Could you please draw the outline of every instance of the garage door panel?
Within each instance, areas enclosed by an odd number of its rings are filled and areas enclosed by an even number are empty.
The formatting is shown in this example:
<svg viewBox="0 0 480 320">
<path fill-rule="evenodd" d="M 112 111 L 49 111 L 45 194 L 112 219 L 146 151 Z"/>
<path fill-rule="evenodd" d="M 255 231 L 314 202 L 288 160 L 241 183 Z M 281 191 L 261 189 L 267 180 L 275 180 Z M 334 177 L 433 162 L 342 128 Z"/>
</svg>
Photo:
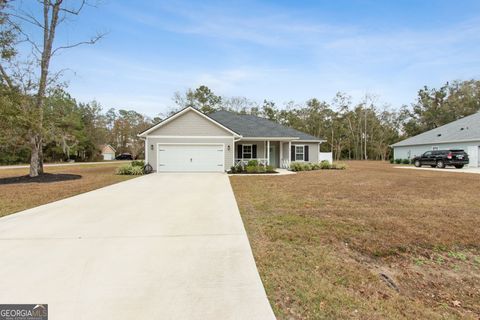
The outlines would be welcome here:
<svg viewBox="0 0 480 320">
<path fill-rule="evenodd" d="M 163 145 L 159 144 L 158 149 L 158 171 L 163 172 L 224 172 L 224 148 L 223 144 L 216 144 L 212 145 L 206 144 L 181 144 Z"/>
</svg>

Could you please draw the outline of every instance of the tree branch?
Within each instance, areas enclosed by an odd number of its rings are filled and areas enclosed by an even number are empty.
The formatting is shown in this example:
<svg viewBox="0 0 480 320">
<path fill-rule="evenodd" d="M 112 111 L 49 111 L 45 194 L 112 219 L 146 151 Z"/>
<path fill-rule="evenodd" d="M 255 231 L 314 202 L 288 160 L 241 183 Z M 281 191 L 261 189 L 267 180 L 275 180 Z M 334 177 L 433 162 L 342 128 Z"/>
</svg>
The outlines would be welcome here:
<svg viewBox="0 0 480 320">
<path fill-rule="evenodd" d="M 33 18 L 29 15 L 24 13 L 25 16 L 15 14 L 10 12 L 8 15 L 9 16 L 13 17 L 31 24 L 38 27 L 42 29 L 44 29 L 44 26 L 37 20 Z M 13 24 L 13 22 L 9 19 L 8 18 L 9 23 Z"/>
<path fill-rule="evenodd" d="M 0 73 L 2 77 L 3 81 L 4 79 L 7 85 L 10 90 L 14 89 L 14 87 L 13 83 L 8 75 L 2 65 L 0 65 Z"/>
<path fill-rule="evenodd" d="M 78 9 L 74 9 L 60 8 L 60 12 L 61 11 L 74 15 L 79 15 L 86 3 L 86 0 L 82 0 L 82 1 L 79 8 Z M 57 0 L 61 3 L 63 1 L 61 0 Z"/>
<path fill-rule="evenodd" d="M 39 53 L 40 53 L 41 55 L 42 51 L 34 41 L 30 39 L 30 38 L 27 33 L 26 33 L 17 25 L 13 22 L 9 20 L 9 22 L 13 27 L 19 33 L 24 37 L 24 41 L 25 41 L 31 44 L 34 49 Z"/>
<path fill-rule="evenodd" d="M 52 51 L 52 56 L 60 50 L 68 49 L 76 47 L 83 45 L 92 45 L 94 44 L 103 38 L 106 34 L 107 33 L 101 33 L 103 34 L 99 34 L 93 38 L 87 41 L 83 41 L 70 45 L 61 46 L 56 48 Z"/>
</svg>

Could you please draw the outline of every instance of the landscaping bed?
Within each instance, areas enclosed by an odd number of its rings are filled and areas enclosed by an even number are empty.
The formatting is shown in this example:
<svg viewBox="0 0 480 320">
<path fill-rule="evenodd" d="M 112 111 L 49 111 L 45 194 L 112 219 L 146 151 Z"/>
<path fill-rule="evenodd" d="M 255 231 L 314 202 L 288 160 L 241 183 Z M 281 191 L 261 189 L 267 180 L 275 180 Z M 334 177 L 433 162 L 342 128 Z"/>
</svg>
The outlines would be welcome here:
<svg viewBox="0 0 480 320">
<path fill-rule="evenodd" d="M 295 172 L 300 171 L 324 170 L 344 170 L 348 167 L 343 163 L 331 163 L 328 161 L 323 161 L 319 163 L 294 162 L 293 161 L 290 165 L 290 170 Z"/>
<path fill-rule="evenodd" d="M 60 173 L 56 174 L 48 173 L 43 173 L 45 174 L 35 177 L 31 177 L 28 175 L 16 176 L 0 178 L 0 185 L 5 184 L 13 184 L 34 183 L 48 183 L 73 180 L 81 179 L 82 175 L 72 174 L 64 174 Z"/>
<path fill-rule="evenodd" d="M 241 164 L 234 166 L 232 166 L 228 172 L 230 174 L 268 174 L 277 173 L 275 170 L 273 166 L 265 165 L 261 164 L 256 160 L 251 160 L 245 165 L 241 165 Z"/>
</svg>

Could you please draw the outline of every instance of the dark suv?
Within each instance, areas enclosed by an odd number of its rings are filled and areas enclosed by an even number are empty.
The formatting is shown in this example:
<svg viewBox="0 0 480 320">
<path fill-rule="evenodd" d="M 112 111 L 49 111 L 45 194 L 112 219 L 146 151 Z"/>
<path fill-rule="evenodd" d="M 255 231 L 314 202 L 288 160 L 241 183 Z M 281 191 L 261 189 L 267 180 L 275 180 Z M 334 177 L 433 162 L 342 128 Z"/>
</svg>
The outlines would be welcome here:
<svg viewBox="0 0 480 320">
<path fill-rule="evenodd" d="M 123 153 L 119 155 L 114 159 L 117 160 L 134 160 L 133 156 L 129 153 Z"/>
<path fill-rule="evenodd" d="M 430 165 L 431 167 L 444 168 L 448 165 L 453 166 L 459 169 L 465 167 L 463 166 L 469 163 L 468 154 L 463 150 L 453 150 L 442 150 L 426 151 L 423 155 L 413 158 L 413 162 L 416 167 L 420 167 L 423 165 Z"/>
</svg>

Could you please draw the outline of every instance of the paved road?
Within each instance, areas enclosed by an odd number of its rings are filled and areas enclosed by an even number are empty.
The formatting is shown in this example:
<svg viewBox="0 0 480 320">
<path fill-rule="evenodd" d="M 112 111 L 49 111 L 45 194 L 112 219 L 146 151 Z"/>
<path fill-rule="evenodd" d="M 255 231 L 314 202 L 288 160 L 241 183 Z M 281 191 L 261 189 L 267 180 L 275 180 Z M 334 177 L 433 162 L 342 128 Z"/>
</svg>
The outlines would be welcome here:
<svg viewBox="0 0 480 320">
<path fill-rule="evenodd" d="M 0 219 L 0 303 L 49 303 L 50 319 L 275 319 L 256 268 L 248 241 L 227 175 L 223 174 L 152 174 L 8 216 Z"/>
<path fill-rule="evenodd" d="M 98 165 L 107 164 L 116 164 L 124 162 L 126 162 L 127 163 L 131 161 L 120 161 L 116 160 L 118 161 L 112 161 L 92 162 L 80 162 L 64 163 L 60 163 L 44 164 L 44 167 L 60 167 L 67 166 L 86 165 L 90 165 L 94 164 L 95 165 L 100 164 Z M 10 165 L 8 166 L 0 166 L 0 170 L 3 169 L 14 169 L 29 168 L 29 165 Z"/>
<path fill-rule="evenodd" d="M 478 168 L 466 167 L 462 169 L 458 169 L 453 167 L 448 167 L 441 169 L 437 168 L 425 167 L 421 167 L 419 168 L 411 166 L 398 166 L 394 168 L 420 170 L 434 171 L 441 172 L 461 173 L 465 173 L 480 174 L 480 168 Z"/>
</svg>

